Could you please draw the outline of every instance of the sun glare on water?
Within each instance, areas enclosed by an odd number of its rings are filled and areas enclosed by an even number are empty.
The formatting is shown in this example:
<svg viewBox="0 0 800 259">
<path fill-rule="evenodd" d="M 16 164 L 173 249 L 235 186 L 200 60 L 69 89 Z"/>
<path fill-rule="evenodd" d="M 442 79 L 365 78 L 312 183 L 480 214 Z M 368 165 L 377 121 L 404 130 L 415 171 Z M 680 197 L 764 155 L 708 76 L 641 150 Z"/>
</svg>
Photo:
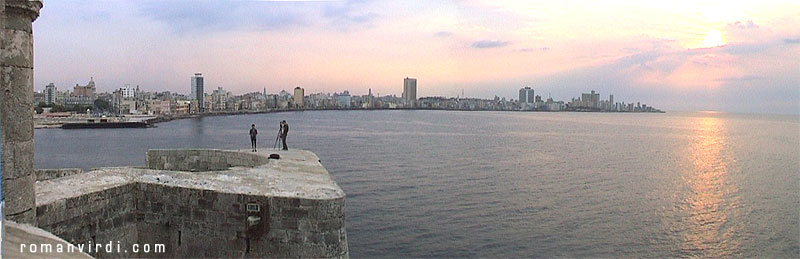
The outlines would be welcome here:
<svg viewBox="0 0 800 259">
<path fill-rule="evenodd" d="M 706 48 L 710 48 L 724 45 L 722 39 L 722 35 L 720 31 L 716 29 L 711 29 L 704 38 L 703 43 L 703 47 Z"/>
</svg>

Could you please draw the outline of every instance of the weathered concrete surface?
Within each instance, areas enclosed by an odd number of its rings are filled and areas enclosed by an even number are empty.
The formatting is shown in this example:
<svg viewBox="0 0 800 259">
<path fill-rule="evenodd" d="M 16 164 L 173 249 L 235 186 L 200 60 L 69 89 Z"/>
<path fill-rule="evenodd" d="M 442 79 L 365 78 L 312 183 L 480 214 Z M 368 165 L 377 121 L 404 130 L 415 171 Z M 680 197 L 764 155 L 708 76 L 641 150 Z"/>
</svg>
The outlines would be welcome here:
<svg viewBox="0 0 800 259">
<path fill-rule="evenodd" d="M 83 173 L 83 170 L 80 168 L 63 168 L 59 169 L 35 169 L 36 181 L 40 181 L 49 180 L 61 177 L 77 174 Z"/>
<path fill-rule="evenodd" d="M 138 168 L 104 168 L 84 173 L 37 182 L 37 221 L 39 226 L 73 243 L 120 241 L 123 247 L 135 243 L 162 243 L 166 245 L 166 254 L 100 253 L 99 257 L 348 257 L 348 251 L 344 221 L 345 195 L 319 162 L 319 158 L 311 152 L 299 150 L 264 152 L 205 150 L 180 150 L 165 152 L 147 152 L 163 162 L 163 156 L 190 157 L 179 154 L 219 155 L 228 154 L 231 158 L 238 157 L 245 166 L 235 166 L 223 171 L 203 172 L 173 171 Z M 281 154 L 281 160 L 252 159 L 252 155 L 266 159 L 271 152 Z M 258 205 L 260 212 L 247 212 L 248 205 Z M 205 161 L 223 161 L 206 158 L 196 158 Z M 244 161 L 256 161 L 250 165 Z"/>
<path fill-rule="evenodd" d="M 11 221 L 4 221 L 4 233 L 2 242 L 2 257 L 7 258 L 93 258 L 77 249 L 70 250 L 70 244 L 62 239 L 44 230 L 28 225 L 21 224 Z M 58 251 L 61 247 L 61 252 Z"/>
<path fill-rule="evenodd" d="M 2 41 L 0 53 L 0 124 L 2 128 L 2 158 L 2 188 L 5 205 L 4 212 L 6 219 L 31 224 L 35 224 L 35 205 L 34 188 L 35 178 L 34 169 L 33 118 L 33 46 L 32 23 L 38 16 L 42 5 L 41 1 L 17 0 L 4 0 L 2 14 Z"/>
<path fill-rule="evenodd" d="M 232 167 L 252 167 L 264 165 L 268 162 L 268 157 L 259 154 L 224 150 L 206 149 L 180 150 L 155 149 L 147 151 L 146 166 L 151 169 L 166 170 L 188 171 L 197 172 L 226 170 Z"/>
</svg>

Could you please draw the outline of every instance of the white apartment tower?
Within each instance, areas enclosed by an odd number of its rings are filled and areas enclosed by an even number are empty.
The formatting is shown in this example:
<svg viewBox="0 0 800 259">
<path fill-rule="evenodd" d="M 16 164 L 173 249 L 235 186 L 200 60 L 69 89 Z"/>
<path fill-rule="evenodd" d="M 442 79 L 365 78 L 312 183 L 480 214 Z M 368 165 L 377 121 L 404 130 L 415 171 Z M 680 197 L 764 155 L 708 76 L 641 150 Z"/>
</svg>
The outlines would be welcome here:
<svg viewBox="0 0 800 259">
<path fill-rule="evenodd" d="M 56 102 L 57 90 L 54 84 L 55 83 L 49 83 L 45 88 L 45 100 L 47 104 L 52 104 Z"/>
<path fill-rule="evenodd" d="M 130 84 L 125 84 L 125 85 L 122 89 L 121 87 L 122 97 L 125 98 L 134 98 L 136 94 L 136 88 L 131 87 Z"/>
</svg>

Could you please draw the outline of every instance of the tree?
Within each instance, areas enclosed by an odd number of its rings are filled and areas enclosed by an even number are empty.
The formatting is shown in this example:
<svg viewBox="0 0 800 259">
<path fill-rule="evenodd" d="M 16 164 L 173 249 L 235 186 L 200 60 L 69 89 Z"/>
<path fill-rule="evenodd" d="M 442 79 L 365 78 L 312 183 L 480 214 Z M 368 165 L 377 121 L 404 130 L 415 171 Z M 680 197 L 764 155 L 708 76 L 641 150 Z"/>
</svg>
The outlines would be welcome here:
<svg viewBox="0 0 800 259">
<path fill-rule="evenodd" d="M 66 107 L 61 105 L 55 104 L 53 104 L 51 110 L 49 111 L 54 112 L 66 112 L 70 110 Z"/>
<path fill-rule="evenodd" d="M 106 111 L 112 111 L 112 106 L 108 101 L 101 99 L 96 99 L 94 102 L 94 106 L 96 109 L 97 110 L 101 112 Z"/>
</svg>

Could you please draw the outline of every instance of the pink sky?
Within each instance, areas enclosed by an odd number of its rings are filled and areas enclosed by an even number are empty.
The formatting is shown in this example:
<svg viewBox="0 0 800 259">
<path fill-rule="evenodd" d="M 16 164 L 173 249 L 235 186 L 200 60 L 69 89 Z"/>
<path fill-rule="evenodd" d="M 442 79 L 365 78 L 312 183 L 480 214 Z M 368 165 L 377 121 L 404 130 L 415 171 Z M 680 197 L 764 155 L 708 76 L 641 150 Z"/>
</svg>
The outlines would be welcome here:
<svg viewBox="0 0 800 259">
<path fill-rule="evenodd" d="M 800 6 L 797 2 L 741 1 L 668 1 L 644 4 L 639 1 L 539 1 L 354 1 L 306 2 L 231 1 L 48 1 L 34 25 L 35 45 L 35 84 L 37 91 L 53 81 L 61 90 L 94 77 L 100 91 L 111 91 L 126 84 L 139 85 L 143 90 L 189 93 L 190 76 L 197 71 L 205 74 L 207 91 L 221 87 L 238 94 L 266 89 L 271 93 L 301 85 L 307 93 L 348 91 L 363 95 L 372 87 L 373 93 L 400 95 L 404 76 L 418 78 L 418 96 L 456 96 L 463 90 L 468 97 L 490 98 L 496 95 L 514 99 L 519 88 L 530 84 L 538 94 L 565 100 L 593 89 L 605 96 L 614 94 L 616 100 L 644 102 L 666 110 L 714 110 L 779 113 L 798 113 L 800 106 Z"/>
</svg>

